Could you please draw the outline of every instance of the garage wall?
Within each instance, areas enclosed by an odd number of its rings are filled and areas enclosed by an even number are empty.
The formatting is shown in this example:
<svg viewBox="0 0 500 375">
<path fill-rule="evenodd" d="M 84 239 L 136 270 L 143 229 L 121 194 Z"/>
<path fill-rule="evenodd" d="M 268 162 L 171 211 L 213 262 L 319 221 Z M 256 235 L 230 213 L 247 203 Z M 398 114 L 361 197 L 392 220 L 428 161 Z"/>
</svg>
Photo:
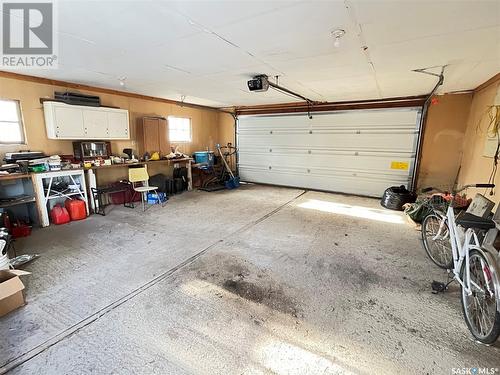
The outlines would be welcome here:
<svg viewBox="0 0 500 375">
<path fill-rule="evenodd" d="M 494 104 L 496 95 L 499 89 L 500 81 L 498 80 L 475 92 L 472 101 L 471 109 L 468 118 L 465 137 L 463 157 L 459 179 L 459 184 L 480 183 L 488 181 L 493 165 L 493 159 L 488 157 L 483 156 L 483 151 L 488 123 L 485 114 L 489 106 Z M 500 202 L 500 171 L 499 171 L 494 182 L 497 186 L 494 196 L 488 196 L 488 198 L 498 203 Z"/>
<path fill-rule="evenodd" d="M 435 96 L 433 102 L 430 106 L 425 127 L 417 187 L 421 188 L 430 186 L 434 186 L 448 189 L 452 187 L 457 178 L 462 157 L 463 151 L 463 145 L 470 111 L 472 102 L 472 93 L 464 94 L 450 94 Z"/>
<path fill-rule="evenodd" d="M 219 115 L 219 137 L 221 144 L 226 144 L 230 142 L 234 145 L 236 145 L 235 134 L 235 126 L 234 119 L 232 115 L 226 113 L 220 112 Z"/>
<path fill-rule="evenodd" d="M 193 143 L 181 145 L 181 150 L 189 154 L 197 150 L 212 149 L 219 140 L 219 111 L 207 109 L 184 107 L 179 105 L 112 94 L 82 90 L 76 90 L 43 83 L 38 83 L 15 78 L 0 77 L 0 98 L 20 100 L 23 114 L 27 141 L 27 145 L 0 145 L 0 159 L 3 159 L 5 152 L 16 151 L 22 149 L 41 150 L 48 154 L 73 154 L 72 141 L 49 140 L 46 135 L 44 119 L 40 98 L 53 98 L 54 91 L 71 91 L 100 96 L 103 105 L 114 106 L 129 110 L 131 134 L 131 139 L 127 141 L 111 141 L 112 151 L 116 153 L 120 152 L 125 148 L 130 147 L 137 150 L 136 137 L 137 120 L 146 115 L 159 115 L 164 116 L 173 115 L 189 117 L 192 119 L 193 135 Z"/>
</svg>

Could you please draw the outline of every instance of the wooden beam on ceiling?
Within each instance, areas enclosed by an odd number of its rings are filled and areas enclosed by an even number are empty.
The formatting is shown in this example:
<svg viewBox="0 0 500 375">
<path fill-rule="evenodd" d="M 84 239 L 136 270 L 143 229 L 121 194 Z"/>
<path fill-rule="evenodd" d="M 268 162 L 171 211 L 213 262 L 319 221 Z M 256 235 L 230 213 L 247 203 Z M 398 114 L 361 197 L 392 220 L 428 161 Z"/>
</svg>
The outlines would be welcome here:
<svg viewBox="0 0 500 375">
<path fill-rule="evenodd" d="M 474 89 L 474 93 L 476 93 L 493 84 L 500 80 L 500 73 L 497 73 L 497 74 L 486 81 Z"/>
<path fill-rule="evenodd" d="M 91 91 L 99 93 L 109 94 L 123 96 L 138 99 L 147 100 L 186 107 L 219 111 L 218 108 L 207 106 L 183 102 L 135 93 L 117 90 L 94 86 L 63 81 L 27 75 L 4 71 L 0 71 L 0 77 L 14 79 L 55 86 L 64 87 L 77 90 Z"/>
<path fill-rule="evenodd" d="M 402 97 L 382 99 L 336 102 L 323 102 L 310 105 L 306 102 L 287 103 L 263 105 L 251 106 L 241 106 L 235 107 L 236 115 L 248 115 L 267 114 L 308 112 L 309 110 L 312 113 L 317 112 L 362 109 L 394 108 L 401 107 L 416 107 L 423 106 L 427 96 L 414 96 L 410 97 Z"/>
</svg>

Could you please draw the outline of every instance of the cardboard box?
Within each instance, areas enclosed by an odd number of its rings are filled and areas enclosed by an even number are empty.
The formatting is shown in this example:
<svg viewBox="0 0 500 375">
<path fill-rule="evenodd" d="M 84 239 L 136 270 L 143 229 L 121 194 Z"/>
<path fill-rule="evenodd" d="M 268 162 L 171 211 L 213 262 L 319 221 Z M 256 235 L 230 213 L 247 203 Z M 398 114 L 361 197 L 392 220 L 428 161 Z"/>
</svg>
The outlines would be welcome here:
<svg viewBox="0 0 500 375">
<path fill-rule="evenodd" d="M 31 274 L 29 272 L 18 270 L 0 270 L 0 317 L 24 305 L 25 303 L 23 291 L 25 287 L 18 276 Z"/>
</svg>

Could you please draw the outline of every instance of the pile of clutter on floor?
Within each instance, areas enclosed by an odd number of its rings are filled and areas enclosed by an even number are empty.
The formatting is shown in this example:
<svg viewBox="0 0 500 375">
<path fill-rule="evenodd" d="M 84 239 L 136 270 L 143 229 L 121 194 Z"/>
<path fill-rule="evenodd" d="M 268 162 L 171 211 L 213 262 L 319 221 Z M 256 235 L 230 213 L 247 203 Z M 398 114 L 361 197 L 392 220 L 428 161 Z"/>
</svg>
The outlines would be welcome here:
<svg viewBox="0 0 500 375">
<path fill-rule="evenodd" d="M 444 213 L 452 199 L 452 195 L 448 192 L 435 192 L 433 193 L 424 193 L 419 195 L 414 203 L 406 203 L 403 208 L 409 223 L 419 230 L 421 229 L 421 224 L 424 218 L 435 210 L 438 210 Z M 468 199 L 465 195 L 461 196 L 457 195 L 453 203 L 455 208 L 460 209 L 467 209 L 473 199 Z"/>
<path fill-rule="evenodd" d="M 9 260 L 9 251 L 13 249 L 13 244 L 14 240 L 11 234 L 10 235 L 6 228 L 1 227 L 0 230 L 0 317 L 24 305 L 25 301 L 23 292 L 24 288 L 24 285 L 20 279 L 19 276 L 29 275 L 30 273 L 16 268 L 31 261 L 39 256 L 38 254 L 16 256 Z"/>
<path fill-rule="evenodd" d="M 414 192 L 407 190 L 405 185 L 391 187 L 385 190 L 381 200 L 381 205 L 386 208 L 399 211 L 403 211 L 406 215 L 409 224 L 413 226 L 416 230 L 421 230 L 421 224 L 424 218 L 435 210 L 438 210 L 444 213 L 452 199 L 452 195 L 448 192 L 432 188 L 423 189 L 422 193 L 418 195 Z M 455 208 L 466 210 L 473 201 L 465 195 L 456 195 L 453 203 Z"/>
</svg>

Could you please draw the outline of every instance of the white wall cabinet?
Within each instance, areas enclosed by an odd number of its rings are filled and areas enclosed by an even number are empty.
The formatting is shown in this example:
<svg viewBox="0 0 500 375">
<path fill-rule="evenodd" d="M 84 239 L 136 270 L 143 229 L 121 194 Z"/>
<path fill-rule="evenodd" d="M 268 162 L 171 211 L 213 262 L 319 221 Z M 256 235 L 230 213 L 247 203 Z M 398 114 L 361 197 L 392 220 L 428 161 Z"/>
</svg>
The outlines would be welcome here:
<svg viewBox="0 0 500 375">
<path fill-rule="evenodd" d="M 103 111 L 97 110 L 82 110 L 83 118 L 84 132 L 87 137 L 94 139 L 98 139 L 106 134 L 107 137 L 107 133 L 104 133 L 107 127 L 107 113 Z M 57 108 L 56 111 L 57 114 Z"/>
<path fill-rule="evenodd" d="M 93 107 L 73 105 L 57 102 L 47 101 L 43 103 L 46 128 L 48 139 L 90 139 L 97 140 L 130 139 L 129 122 L 129 115 L 127 110 L 103 107 Z"/>
<path fill-rule="evenodd" d="M 128 111 L 112 112 L 108 111 L 107 113 L 108 137 L 112 139 L 129 139 L 129 126 Z"/>
<path fill-rule="evenodd" d="M 53 117 L 54 119 L 53 124 L 54 128 L 53 131 L 57 138 L 77 138 L 84 134 L 84 129 L 83 112 L 78 108 L 73 108 L 69 106 L 67 107 L 54 107 Z"/>
</svg>

